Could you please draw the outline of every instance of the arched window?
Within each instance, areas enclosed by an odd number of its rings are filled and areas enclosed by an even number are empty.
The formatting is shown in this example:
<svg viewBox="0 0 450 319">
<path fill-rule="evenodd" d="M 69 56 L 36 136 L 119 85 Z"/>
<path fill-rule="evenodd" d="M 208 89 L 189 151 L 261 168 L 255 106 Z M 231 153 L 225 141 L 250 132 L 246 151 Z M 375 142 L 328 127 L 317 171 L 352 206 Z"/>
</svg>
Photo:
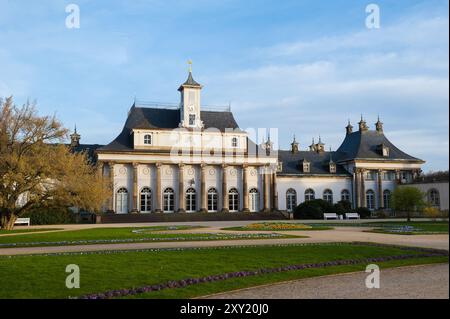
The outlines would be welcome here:
<svg viewBox="0 0 450 319">
<path fill-rule="evenodd" d="M 329 202 L 327 203 L 333 204 L 333 193 L 330 189 L 326 189 L 323 193 L 323 200 Z"/>
<path fill-rule="evenodd" d="M 366 195 L 366 204 L 368 209 L 373 210 L 375 209 L 375 194 L 373 190 L 367 190 Z"/>
<path fill-rule="evenodd" d="M 164 212 L 174 212 L 174 190 L 171 188 L 167 188 L 164 190 L 163 197 L 163 208 Z"/>
<path fill-rule="evenodd" d="M 439 191 L 435 189 L 431 189 L 428 193 L 428 202 L 434 207 L 440 208 L 440 196 Z"/>
<path fill-rule="evenodd" d="M 152 196 L 151 189 L 147 187 L 145 187 L 141 190 L 140 197 L 140 211 L 145 213 L 146 212 L 151 212 L 151 208 Z"/>
<path fill-rule="evenodd" d="M 289 212 L 293 212 L 295 208 L 297 205 L 297 194 L 295 190 L 293 189 L 288 189 L 286 193 L 286 210 Z"/>
<path fill-rule="evenodd" d="M 117 190 L 116 199 L 116 213 L 119 214 L 124 214 L 128 213 L 128 192 L 126 188 L 120 188 Z"/>
<path fill-rule="evenodd" d="M 235 188 L 233 188 L 229 190 L 229 211 L 232 212 L 237 212 L 239 209 L 239 193 L 237 189 Z"/>
<path fill-rule="evenodd" d="M 314 190 L 310 189 L 307 189 L 305 192 L 305 201 L 310 201 L 315 199 L 315 194 Z"/>
<path fill-rule="evenodd" d="M 238 138 L 234 137 L 233 137 L 231 141 L 232 146 L 233 148 L 237 148 L 238 146 Z"/>
<path fill-rule="evenodd" d="M 208 191 L 208 211 L 211 212 L 216 212 L 218 209 L 218 193 L 216 189 L 214 188 L 210 188 Z"/>
<path fill-rule="evenodd" d="M 153 144 L 152 143 L 152 135 L 148 134 L 144 135 L 144 144 L 149 145 Z"/>
<path fill-rule="evenodd" d="M 186 192 L 186 211 L 189 212 L 195 212 L 196 210 L 196 192 L 194 188 L 188 188 Z"/>
<path fill-rule="evenodd" d="M 345 189 L 341 191 L 341 201 L 350 201 L 350 192 L 347 190 Z"/>
<path fill-rule="evenodd" d="M 384 190 L 383 192 L 383 196 L 384 208 L 389 209 L 391 208 L 391 191 L 389 190 Z"/>
<path fill-rule="evenodd" d="M 256 188 L 252 188 L 249 192 L 250 210 L 252 212 L 258 212 L 259 210 L 259 193 L 257 189 Z"/>
</svg>

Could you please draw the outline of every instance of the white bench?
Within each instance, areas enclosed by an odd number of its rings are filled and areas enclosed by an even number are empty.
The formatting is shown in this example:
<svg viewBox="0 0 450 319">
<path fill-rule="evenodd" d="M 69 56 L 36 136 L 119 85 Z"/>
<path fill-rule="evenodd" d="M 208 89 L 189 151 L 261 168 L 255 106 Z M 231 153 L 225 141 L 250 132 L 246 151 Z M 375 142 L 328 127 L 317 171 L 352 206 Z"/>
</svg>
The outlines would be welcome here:
<svg viewBox="0 0 450 319">
<path fill-rule="evenodd" d="M 336 213 L 325 213 L 323 214 L 324 216 L 324 220 L 333 219 L 338 219 L 338 217 Z"/>
<path fill-rule="evenodd" d="M 347 219 L 360 219 L 360 215 L 357 213 L 347 213 L 345 214 L 346 218 Z"/>
<path fill-rule="evenodd" d="M 17 218 L 17 219 L 14 224 L 14 225 L 19 224 L 27 224 L 25 225 L 30 226 L 30 218 Z"/>
</svg>

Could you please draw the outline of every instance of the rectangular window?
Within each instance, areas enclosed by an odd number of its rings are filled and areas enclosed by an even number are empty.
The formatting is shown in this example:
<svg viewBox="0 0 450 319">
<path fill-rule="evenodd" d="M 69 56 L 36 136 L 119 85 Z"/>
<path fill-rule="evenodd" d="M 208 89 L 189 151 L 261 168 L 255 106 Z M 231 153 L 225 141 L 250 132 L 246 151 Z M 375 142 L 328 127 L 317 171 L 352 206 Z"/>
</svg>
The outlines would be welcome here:
<svg viewBox="0 0 450 319">
<path fill-rule="evenodd" d="M 367 171 L 366 174 L 365 179 L 368 180 L 372 180 L 376 179 L 374 177 L 374 172 L 372 171 Z"/>
</svg>

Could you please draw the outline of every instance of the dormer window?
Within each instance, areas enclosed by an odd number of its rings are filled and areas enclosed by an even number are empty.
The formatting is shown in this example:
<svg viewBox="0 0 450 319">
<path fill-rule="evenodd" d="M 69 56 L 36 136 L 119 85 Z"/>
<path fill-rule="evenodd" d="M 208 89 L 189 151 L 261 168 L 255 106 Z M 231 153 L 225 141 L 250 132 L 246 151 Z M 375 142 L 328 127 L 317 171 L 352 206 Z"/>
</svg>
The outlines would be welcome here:
<svg viewBox="0 0 450 319">
<path fill-rule="evenodd" d="M 382 154 L 384 157 L 388 157 L 389 155 L 389 147 L 385 146 L 383 146 L 382 149 Z"/>
<path fill-rule="evenodd" d="M 189 126 L 195 126 L 195 114 L 189 114 Z"/>
<path fill-rule="evenodd" d="M 282 172 L 283 168 L 283 163 L 282 162 L 278 162 L 277 166 L 277 170 L 278 174 L 280 172 Z"/>
<path fill-rule="evenodd" d="M 303 161 L 302 166 L 304 174 L 305 173 L 309 173 L 310 171 L 310 163 L 306 161 Z"/>
<path fill-rule="evenodd" d="M 237 148 L 238 146 L 238 138 L 234 137 L 233 137 L 231 141 L 231 144 L 233 148 Z"/>
<path fill-rule="evenodd" d="M 329 167 L 330 173 L 334 173 L 332 174 L 336 173 L 336 164 L 334 163 L 330 163 Z"/>
<path fill-rule="evenodd" d="M 144 135 L 144 144 L 147 145 L 151 145 L 152 143 L 152 136 L 151 134 L 148 134 Z"/>
</svg>

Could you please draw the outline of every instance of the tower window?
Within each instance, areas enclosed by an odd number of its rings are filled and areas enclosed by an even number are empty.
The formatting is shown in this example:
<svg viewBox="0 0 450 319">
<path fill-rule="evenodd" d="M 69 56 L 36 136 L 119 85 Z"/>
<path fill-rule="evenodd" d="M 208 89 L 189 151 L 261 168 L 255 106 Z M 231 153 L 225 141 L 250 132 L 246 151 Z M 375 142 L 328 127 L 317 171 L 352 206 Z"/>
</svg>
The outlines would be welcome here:
<svg viewBox="0 0 450 319">
<path fill-rule="evenodd" d="M 194 126 L 195 124 L 195 114 L 189 114 L 189 124 L 190 126 Z"/>
</svg>

